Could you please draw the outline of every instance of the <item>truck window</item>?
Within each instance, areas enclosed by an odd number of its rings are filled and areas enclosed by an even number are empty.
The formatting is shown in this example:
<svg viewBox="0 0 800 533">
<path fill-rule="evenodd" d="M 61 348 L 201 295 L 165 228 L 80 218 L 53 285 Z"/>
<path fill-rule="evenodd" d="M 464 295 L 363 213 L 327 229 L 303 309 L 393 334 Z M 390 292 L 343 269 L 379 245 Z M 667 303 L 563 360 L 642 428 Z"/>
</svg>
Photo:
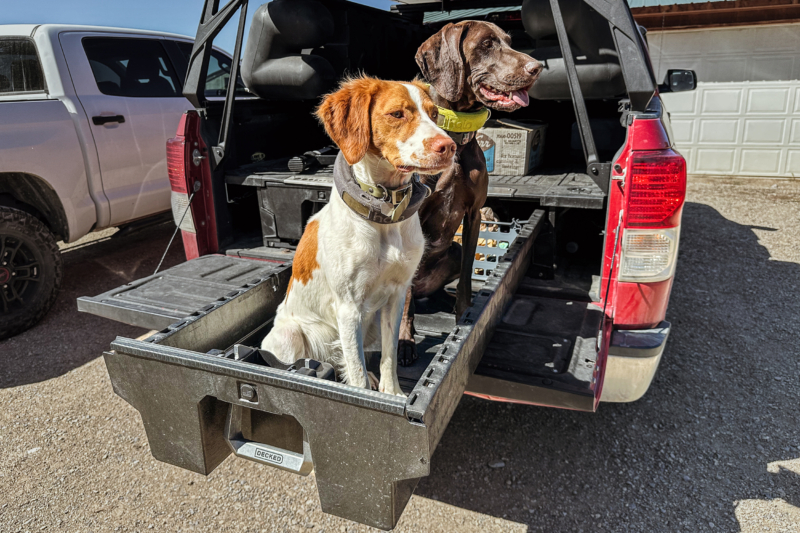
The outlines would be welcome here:
<svg viewBox="0 0 800 533">
<path fill-rule="evenodd" d="M 231 63 L 231 59 L 225 55 L 215 50 L 212 50 L 207 73 L 206 84 L 204 92 L 205 96 L 225 96 L 230 78 Z M 180 41 L 175 41 L 178 47 L 188 63 L 190 58 L 193 46 L 191 43 Z M 236 95 L 240 94 L 244 95 L 248 94 L 244 88 L 243 82 L 239 78 L 236 85 Z"/>
<path fill-rule="evenodd" d="M 104 94 L 125 97 L 181 97 L 178 80 L 173 68 L 162 45 L 158 40 L 130 38 L 85 38 L 82 42 L 99 90 Z"/>
<path fill-rule="evenodd" d="M 14 38 L 10 39 L 0 39 L 0 94 L 24 92 L 40 92 L 45 90 L 44 77 L 37 51 L 32 41 L 24 38 Z"/>
</svg>

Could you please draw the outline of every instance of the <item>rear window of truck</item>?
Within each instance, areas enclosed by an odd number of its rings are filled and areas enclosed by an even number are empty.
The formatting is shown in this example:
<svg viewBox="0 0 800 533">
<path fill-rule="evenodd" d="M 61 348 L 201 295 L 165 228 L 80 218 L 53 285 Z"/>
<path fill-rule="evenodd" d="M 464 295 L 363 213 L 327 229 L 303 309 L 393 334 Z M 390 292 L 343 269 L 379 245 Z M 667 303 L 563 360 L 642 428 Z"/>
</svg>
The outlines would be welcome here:
<svg viewBox="0 0 800 533">
<path fill-rule="evenodd" d="M 31 40 L 23 38 L 15 38 L 7 39 L 0 39 L 0 94 L 31 92 L 40 92 L 45 90 L 44 76 L 39 58 L 34 44 Z"/>
</svg>

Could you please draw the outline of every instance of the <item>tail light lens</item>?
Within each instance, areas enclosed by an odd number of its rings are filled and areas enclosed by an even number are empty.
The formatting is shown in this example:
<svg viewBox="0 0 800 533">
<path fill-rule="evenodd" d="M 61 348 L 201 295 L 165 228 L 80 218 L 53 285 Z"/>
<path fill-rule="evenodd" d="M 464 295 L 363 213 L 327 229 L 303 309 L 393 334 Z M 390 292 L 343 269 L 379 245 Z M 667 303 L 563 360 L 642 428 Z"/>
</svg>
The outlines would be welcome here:
<svg viewBox="0 0 800 533">
<path fill-rule="evenodd" d="M 634 282 L 653 282 L 662 281 L 671 277 L 674 273 L 678 246 L 679 228 L 652 230 L 632 229 L 626 228 L 623 233 L 623 238 L 621 250 L 619 280 Z"/>
<path fill-rule="evenodd" d="M 207 148 L 200 134 L 200 117 L 195 110 L 183 114 L 179 123 L 176 136 L 168 140 L 166 146 L 167 166 L 171 189 L 171 204 L 174 222 L 182 231 L 182 237 L 187 260 L 218 251 L 215 212 L 213 202 L 211 171 L 207 158 L 201 154 L 207 153 Z"/>
<path fill-rule="evenodd" d="M 680 230 L 680 219 L 686 192 L 686 167 L 684 157 L 671 150 L 633 152 L 632 167 L 628 196 L 627 216 L 621 246 L 619 280 L 625 282 L 652 283 L 666 280 L 674 275 Z"/>
<path fill-rule="evenodd" d="M 633 152 L 632 169 L 628 200 L 627 227 L 652 227 L 661 228 L 678 226 L 680 222 L 680 215 L 686 192 L 686 165 L 683 157 L 671 150 Z"/>
<path fill-rule="evenodd" d="M 171 205 L 174 223 L 182 230 L 191 233 L 196 233 L 193 218 L 190 213 L 186 213 L 189 203 L 186 181 L 186 144 L 184 136 L 177 136 L 167 141 L 167 162 L 168 172 L 171 188 Z"/>
<path fill-rule="evenodd" d="M 191 233 L 196 233 L 193 218 L 190 213 L 186 213 L 189 203 L 186 181 L 186 144 L 184 136 L 177 136 L 167 141 L 167 162 L 168 172 L 171 188 L 171 205 L 174 223 L 182 230 Z"/>
<path fill-rule="evenodd" d="M 172 191 L 186 193 L 185 171 L 186 167 L 185 138 L 179 135 L 175 137 L 167 140 L 167 162 L 168 174 Z"/>
</svg>

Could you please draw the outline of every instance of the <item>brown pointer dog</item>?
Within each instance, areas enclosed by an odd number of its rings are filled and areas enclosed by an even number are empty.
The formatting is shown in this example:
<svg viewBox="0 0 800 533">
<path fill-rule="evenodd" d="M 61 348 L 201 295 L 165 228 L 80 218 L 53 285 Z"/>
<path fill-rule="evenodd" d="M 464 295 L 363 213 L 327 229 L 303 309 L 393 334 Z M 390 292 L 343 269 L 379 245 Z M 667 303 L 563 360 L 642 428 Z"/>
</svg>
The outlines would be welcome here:
<svg viewBox="0 0 800 533">
<path fill-rule="evenodd" d="M 427 243 L 426 251 L 407 296 L 399 337 L 398 363 L 406 367 L 417 359 L 413 322 L 414 310 L 413 298 L 427 297 L 459 277 L 455 312 L 459 318 L 471 303 L 471 274 L 479 233 L 481 214 L 488 192 L 488 177 L 484 155 L 473 136 L 471 140 L 458 146 L 453 167 L 438 176 L 426 176 L 423 181 L 434 191 L 419 210 L 420 221 Z M 529 104 L 528 91 L 542 70 L 541 64 L 531 57 L 510 48 L 511 38 L 495 24 L 477 21 L 466 21 L 447 25 L 421 45 L 415 57 L 424 77 L 430 84 L 430 97 L 437 106 L 457 111 L 474 112 L 485 106 L 495 110 L 511 112 Z M 463 247 L 452 240 L 463 219 Z"/>
</svg>

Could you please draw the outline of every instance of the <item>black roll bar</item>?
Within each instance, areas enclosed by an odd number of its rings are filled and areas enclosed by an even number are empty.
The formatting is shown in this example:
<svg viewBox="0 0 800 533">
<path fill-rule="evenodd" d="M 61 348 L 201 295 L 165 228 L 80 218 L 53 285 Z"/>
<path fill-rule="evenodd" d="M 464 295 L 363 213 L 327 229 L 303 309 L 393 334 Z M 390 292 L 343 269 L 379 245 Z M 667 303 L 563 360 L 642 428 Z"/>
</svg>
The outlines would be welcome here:
<svg viewBox="0 0 800 533">
<path fill-rule="evenodd" d="M 206 104 L 205 85 L 209 61 L 214 39 L 239 9 L 240 13 L 239 23 L 223 113 L 223 119 L 217 143 L 212 149 L 214 167 L 218 166 L 225 157 L 236 88 L 236 81 L 238 77 L 247 10 L 249 0 L 230 0 L 220 11 L 219 0 L 205 0 L 203 12 L 198 28 L 189 63 L 183 94 L 198 111 L 204 109 Z"/>
<path fill-rule="evenodd" d="M 630 102 L 631 110 L 644 112 L 655 93 L 656 83 L 644 52 L 645 48 L 641 35 L 624 0 L 582 0 L 607 20 L 616 46 L 624 79 Z M 549 0 L 552 11 L 558 39 L 564 61 L 571 96 L 587 168 L 586 172 L 604 193 L 608 193 L 611 167 L 611 162 L 600 162 L 597 151 L 570 44 L 560 7 L 559 0 Z"/>
</svg>

